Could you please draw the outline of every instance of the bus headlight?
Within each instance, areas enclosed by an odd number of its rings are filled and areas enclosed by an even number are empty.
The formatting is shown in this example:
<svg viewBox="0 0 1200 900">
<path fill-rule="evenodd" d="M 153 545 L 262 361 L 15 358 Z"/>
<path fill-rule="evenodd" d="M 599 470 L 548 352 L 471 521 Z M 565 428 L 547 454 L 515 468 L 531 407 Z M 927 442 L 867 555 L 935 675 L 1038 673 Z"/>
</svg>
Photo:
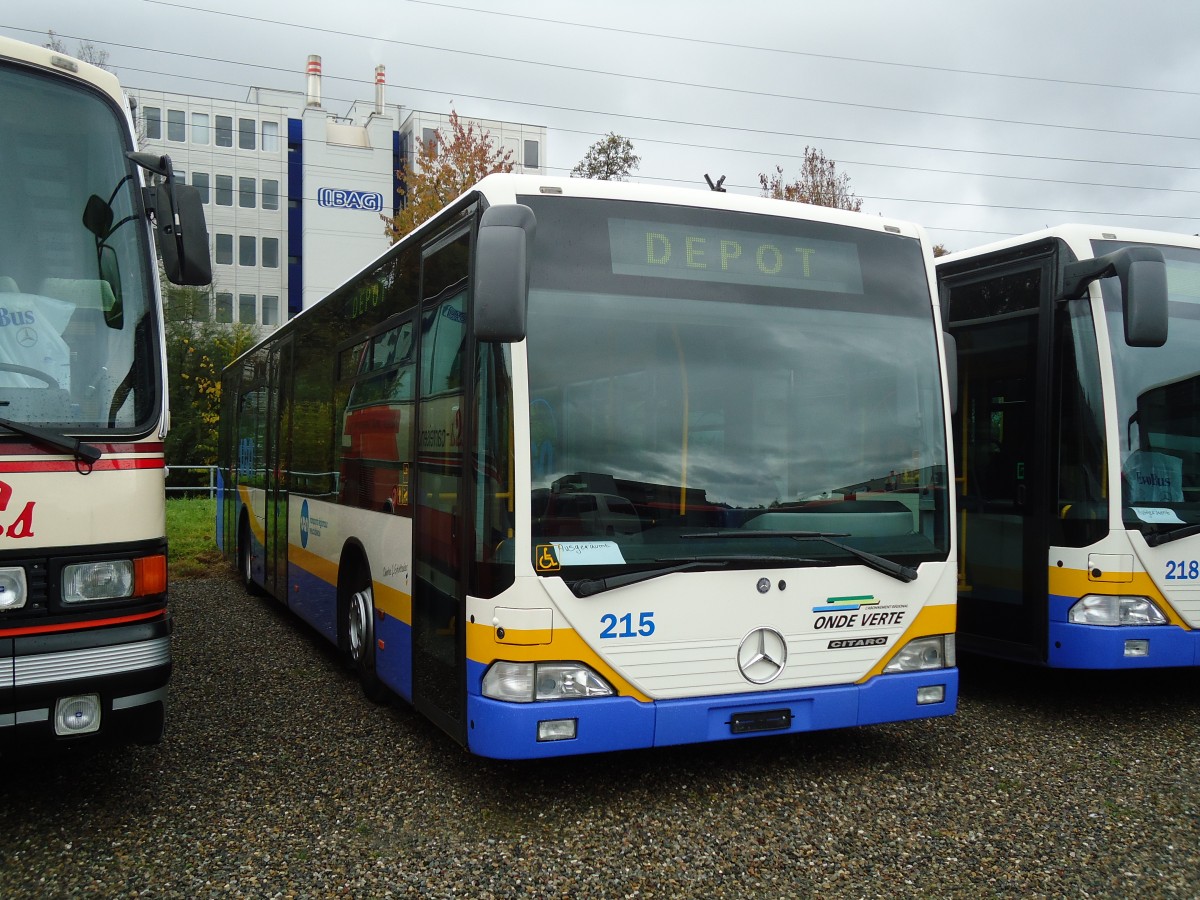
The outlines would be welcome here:
<svg viewBox="0 0 1200 900">
<path fill-rule="evenodd" d="M 1096 595 L 1085 595 L 1071 607 L 1068 617 L 1069 622 L 1076 624 L 1107 626 L 1130 625 L 1164 625 L 1168 623 L 1167 617 L 1151 599 L 1142 596 Z"/>
<path fill-rule="evenodd" d="M 19 567 L 0 569 L 0 611 L 22 608 L 26 604 L 28 593 L 24 568 Z"/>
<path fill-rule="evenodd" d="M 950 634 L 916 638 L 906 643 L 885 667 L 882 672 L 887 673 L 909 672 L 949 668 L 956 666 L 955 635 Z"/>
<path fill-rule="evenodd" d="M 483 678 L 482 693 L 489 698 L 511 702 L 528 702 L 547 700 L 582 699 L 591 697 L 612 696 L 615 692 L 609 684 L 586 665 L 578 662 L 539 663 L 502 661 L 493 664 Z"/>
<path fill-rule="evenodd" d="M 134 580 L 134 568 L 132 560 L 109 560 L 105 561 L 82 563 L 65 566 L 62 572 L 62 601 L 67 604 L 101 600 L 126 598 L 133 596 Z"/>
</svg>

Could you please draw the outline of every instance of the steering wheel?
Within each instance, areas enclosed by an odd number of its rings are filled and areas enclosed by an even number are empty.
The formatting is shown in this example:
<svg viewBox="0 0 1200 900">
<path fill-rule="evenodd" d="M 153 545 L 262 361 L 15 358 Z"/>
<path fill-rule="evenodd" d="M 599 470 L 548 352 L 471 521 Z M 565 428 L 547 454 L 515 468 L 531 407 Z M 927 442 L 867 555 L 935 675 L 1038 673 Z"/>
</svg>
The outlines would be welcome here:
<svg viewBox="0 0 1200 900">
<path fill-rule="evenodd" d="M 47 387 L 55 388 L 59 388 L 59 382 L 55 377 L 36 369 L 28 367 L 4 362 L 0 362 L 0 371 L 5 371 L 35 378 L 46 383 Z"/>
</svg>

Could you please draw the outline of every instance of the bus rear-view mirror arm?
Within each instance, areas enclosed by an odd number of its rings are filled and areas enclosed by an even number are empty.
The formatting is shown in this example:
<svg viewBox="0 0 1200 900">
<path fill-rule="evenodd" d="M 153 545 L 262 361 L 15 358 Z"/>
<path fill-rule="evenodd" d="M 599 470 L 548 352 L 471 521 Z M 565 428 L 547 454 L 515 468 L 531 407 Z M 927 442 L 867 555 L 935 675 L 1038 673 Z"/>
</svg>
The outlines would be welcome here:
<svg viewBox="0 0 1200 900">
<path fill-rule="evenodd" d="M 1117 276 L 1121 289 L 1126 344 L 1135 347 L 1160 347 L 1166 342 L 1168 327 L 1168 296 L 1165 261 L 1160 250 L 1152 247 L 1125 247 L 1103 256 L 1066 265 L 1063 271 L 1063 292 L 1059 300 L 1072 300 L 1082 297 L 1091 281 L 1101 278 Z"/>
<path fill-rule="evenodd" d="M 481 217 L 476 248 L 474 300 L 474 329 L 477 340 L 488 342 L 516 342 L 525 339 L 529 275 L 529 257 L 536 221 L 531 208 L 520 204 L 506 204 L 489 207 Z"/>
</svg>

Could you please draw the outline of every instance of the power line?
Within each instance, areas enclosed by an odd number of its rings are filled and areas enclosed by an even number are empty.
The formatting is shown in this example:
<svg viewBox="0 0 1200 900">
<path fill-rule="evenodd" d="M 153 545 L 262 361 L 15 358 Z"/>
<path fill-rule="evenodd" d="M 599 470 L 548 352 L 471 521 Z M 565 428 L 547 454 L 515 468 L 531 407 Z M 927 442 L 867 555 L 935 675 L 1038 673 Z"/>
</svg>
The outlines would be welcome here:
<svg viewBox="0 0 1200 900">
<path fill-rule="evenodd" d="M 548 68 L 576 73 L 633 80 L 671 86 L 723 92 L 774 100 L 786 100 L 852 108 L 1000 124 L 1159 139 L 1200 141 L 1200 136 L 1164 134 L 1021 120 L 895 107 L 791 95 L 692 82 L 531 60 L 386 38 L 203 8 L 159 0 L 143 0 L 147 3 L 277 26 L 296 28 L 342 37 L 375 41 L 404 47 L 456 54 L 489 60 Z"/>
<path fill-rule="evenodd" d="M 1094 82 L 979 70 L 965 69 L 828 54 L 675 35 L 626 29 L 590 23 L 582 23 L 434 2 L 430 0 L 403 0 L 409 3 L 454 10 L 621 34 L 718 47 L 784 55 L 966 75 L 1106 89 L 1195 96 L 1200 96 L 1200 92 L 1174 89 Z M 161 0 L 146 0 L 146 2 L 161 2 Z"/>
</svg>

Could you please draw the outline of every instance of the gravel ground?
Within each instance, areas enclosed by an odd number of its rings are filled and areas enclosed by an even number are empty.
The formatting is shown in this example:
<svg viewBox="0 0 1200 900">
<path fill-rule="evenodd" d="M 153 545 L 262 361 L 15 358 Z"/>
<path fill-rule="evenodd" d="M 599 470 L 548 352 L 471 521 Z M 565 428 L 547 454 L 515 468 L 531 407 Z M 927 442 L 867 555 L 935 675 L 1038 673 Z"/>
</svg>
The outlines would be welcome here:
<svg viewBox="0 0 1200 900">
<path fill-rule="evenodd" d="M 175 663 L 166 741 L 156 748 L 95 749 L 0 763 L 0 897 L 619 897 L 1196 897 L 1200 891 L 1200 672 L 1068 677 L 964 659 L 959 714 L 951 719 L 532 764 L 497 763 L 470 757 L 403 704 L 369 704 L 327 646 L 299 623 L 223 576 L 174 583 Z"/>
</svg>

